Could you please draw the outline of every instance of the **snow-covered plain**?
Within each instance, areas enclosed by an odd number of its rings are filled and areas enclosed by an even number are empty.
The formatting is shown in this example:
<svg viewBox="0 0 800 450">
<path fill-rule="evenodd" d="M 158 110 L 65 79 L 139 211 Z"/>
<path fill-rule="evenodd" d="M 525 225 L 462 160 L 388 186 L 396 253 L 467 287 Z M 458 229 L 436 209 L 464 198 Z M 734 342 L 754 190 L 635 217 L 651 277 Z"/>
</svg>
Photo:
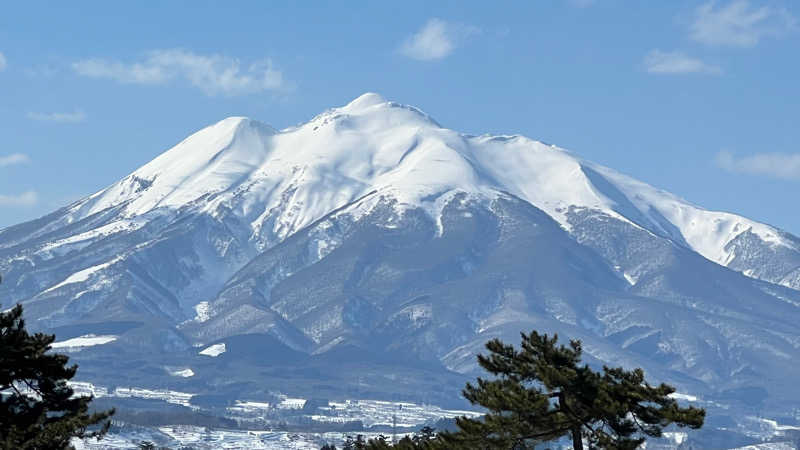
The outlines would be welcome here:
<svg viewBox="0 0 800 450">
<path fill-rule="evenodd" d="M 175 447 L 190 446 L 200 449 L 285 449 L 317 449 L 325 443 L 334 443 L 339 447 L 346 437 L 361 434 L 368 438 L 376 437 L 381 433 L 359 431 L 347 432 L 299 433 L 270 430 L 231 430 L 182 425 L 178 426 L 138 427 L 122 425 L 123 429 L 112 432 L 100 442 L 94 440 L 74 441 L 77 449 L 115 449 L 130 448 L 139 442 L 148 441 Z M 320 407 L 317 413 L 308 415 L 309 419 L 319 422 L 343 423 L 359 421 L 368 427 L 376 425 L 410 427 L 431 424 L 437 420 L 465 415 L 474 417 L 480 414 L 474 411 L 449 410 L 430 405 L 361 399 L 329 403 L 327 407 Z M 108 397 L 154 399 L 189 407 L 192 394 L 165 390 L 161 391 L 136 388 L 117 388 L 110 392 L 106 388 L 83 382 L 70 382 L 77 395 L 93 395 L 99 398 Z M 266 413 L 302 409 L 307 400 L 278 394 L 280 401 L 274 404 L 253 401 L 237 400 L 234 407 L 228 407 L 229 417 L 244 420 L 256 417 L 263 417 Z"/>
<path fill-rule="evenodd" d="M 341 423 L 360 421 L 367 427 L 378 425 L 392 425 L 395 418 L 397 427 L 412 427 L 434 422 L 440 419 L 462 416 L 477 417 L 479 412 L 467 410 L 449 410 L 433 405 L 365 399 L 355 399 L 342 401 L 330 401 L 327 406 L 320 406 L 315 413 L 308 416 L 316 421 Z M 91 395 L 97 398 L 113 397 L 122 398 L 136 398 L 158 400 L 197 409 L 191 403 L 191 398 L 196 394 L 167 390 L 157 390 L 134 387 L 116 387 L 112 392 L 104 387 L 85 382 L 69 382 L 70 386 L 78 396 Z M 285 410 L 301 410 L 308 400 L 301 398 L 291 397 L 278 393 L 280 401 L 273 403 L 244 400 L 236 400 L 233 406 L 227 408 L 231 417 L 244 419 L 263 416 L 267 413 Z"/>
<path fill-rule="evenodd" d="M 446 410 L 433 405 L 422 405 L 405 402 L 395 402 L 371 400 L 355 400 L 342 402 L 330 402 L 329 406 L 320 408 L 323 413 L 312 416 L 316 420 L 324 422 L 348 422 L 356 420 L 361 421 L 366 426 L 384 425 L 389 426 L 396 422 L 398 427 L 412 427 L 443 418 L 452 418 L 461 416 L 476 417 L 481 414 L 474 411 L 458 410 Z"/>
<path fill-rule="evenodd" d="M 474 417 L 480 415 L 476 411 L 458 410 L 447 410 L 434 405 L 427 405 L 404 402 L 397 402 L 363 399 L 341 401 L 330 401 L 327 406 L 319 407 L 317 411 L 308 417 L 318 422 L 339 423 L 349 423 L 359 421 L 366 427 L 370 427 L 378 425 L 390 426 L 394 423 L 399 427 L 412 427 L 434 422 L 439 419 L 466 416 Z M 259 417 L 277 409 L 301 409 L 307 400 L 301 399 L 284 398 L 281 402 L 275 405 L 267 403 L 247 401 L 238 401 L 236 405 L 228 408 L 231 413 L 245 417 Z"/>
<path fill-rule="evenodd" d="M 161 390 L 132 387 L 117 387 L 111 391 L 104 387 L 95 385 L 91 383 L 77 381 L 68 383 L 73 390 L 75 395 L 79 396 L 86 395 L 91 395 L 97 398 L 109 397 L 126 398 L 135 398 L 156 400 L 160 400 L 169 403 L 189 407 L 194 407 L 189 403 L 194 394 L 165 389 Z"/>
<path fill-rule="evenodd" d="M 750 445 L 742 447 L 738 447 L 731 450 L 797 450 L 797 446 L 794 443 L 786 441 L 788 442 L 778 442 L 758 444 Z"/>
<path fill-rule="evenodd" d="M 202 427 L 179 425 L 181 426 L 165 426 L 154 429 L 136 429 L 117 434 L 110 434 L 101 441 L 89 440 L 82 441 L 74 440 L 73 445 L 80 450 L 133 449 L 139 443 L 145 441 L 155 442 L 161 445 L 169 445 L 174 448 L 189 447 L 199 450 L 218 450 L 222 449 L 239 450 L 317 450 L 324 445 L 329 443 L 341 448 L 346 437 L 360 434 L 366 439 L 376 438 L 380 433 L 361 432 L 345 433 L 336 432 L 320 433 L 305 433 L 274 431 L 250 431 L 211 429 Z M 398 438 L 402 438 L 405 434 L 398 434 Z"/>
</svg>

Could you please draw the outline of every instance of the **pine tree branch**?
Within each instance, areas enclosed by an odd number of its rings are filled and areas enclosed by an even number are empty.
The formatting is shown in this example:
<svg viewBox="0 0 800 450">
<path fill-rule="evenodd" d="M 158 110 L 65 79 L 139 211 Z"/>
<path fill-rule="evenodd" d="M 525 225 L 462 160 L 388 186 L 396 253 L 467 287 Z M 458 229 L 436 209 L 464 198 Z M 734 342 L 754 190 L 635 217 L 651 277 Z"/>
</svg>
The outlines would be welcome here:
<svg viewBox="0 0 800 450">
<path fill-rule="evenodd" d="M 37 383 L 34 388 L 34 384 L 30 380 L 24 379 L 26 380 L 22 380 L 27 386 L 28 388 L 40 396 L 40 398 L 44 399 L 45 398 L 45 394 L 41 391 L 41 389 Z"/>
</svg>

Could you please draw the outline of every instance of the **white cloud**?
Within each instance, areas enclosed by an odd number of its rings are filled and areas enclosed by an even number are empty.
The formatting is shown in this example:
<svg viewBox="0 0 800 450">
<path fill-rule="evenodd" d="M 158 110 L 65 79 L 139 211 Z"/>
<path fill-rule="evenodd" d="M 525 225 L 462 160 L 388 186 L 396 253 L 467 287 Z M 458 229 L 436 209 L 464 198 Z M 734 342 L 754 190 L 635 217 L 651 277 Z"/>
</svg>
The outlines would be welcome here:
<svg viewBox="0 0 800 450">
<path fill-rule="evenodd" d="M 7 66 L 7 61 L 3 53 L 1 51 L 0 54 L 0 71 L 3 71 Z"/>
<path fill-rule="evenodd" d="M 708 64 L 699 59 L 691 57 L 679 51 L 666 52 L 656 49 L 649 52 L 644 58 L 644 66 L 646 71 L 650 73 L 672 75 L 697 73 L 698 74 L 721 74 L 722 71 L 720 67 Z"/>
<path fill-rule="evenodd" d="M 0 156 L 0 167 L 2 167 L 30 162 L 30 158 L 26 155 L 21 153 L 16 153 L 6 156 Z"/>
<path fill-rule="evenodd" d="M 86 77 L 112 79 L 122 83 L 153 85 L 163 84 L 175 80 L 184 80 L 203 91 L 208 95 L 224 95 L 231 96 L 278 90 L 287 87 L 281 72 L 273 67 L 270 59 L 255 62 L 243 69 L 238 59 L 216 54 L 203 55 L 179 49 L 149 51 L 141 62 L 128 63 L 97 58 L 79 61 L 72 64 L 73 70 Z"/>
<path fill-rule="evenodd" d="M 753 47 L 764 37 L 780 37 L 795 29 L 797 25 L 796 19 L 785 9 L 777 9 L 766 6 L 759 7 L 751 6 L 748 0 L 734 0 L 725 5 L 717 6 L 717 1 L 710 1 L 698 7 L 695 12 L 694 20 L 690 26 L 690 37 L 697 42 L 709 45 L 723 45 L 741 47 Z"/>
<path fill-rule="evenodd" d="M 36 192 L 32 191 L 28 191 L 16 196 L 12 195 L 4 195 L 0 194 L 0 206 L 30 206 L 36 204 L 38 201 L 38 196 Z"/>
<path fill-rule="evenodd" d="M 64 123 L 75 123 L 84 122 L 88 116 L 82 111 L 76 111 L 71 113 L 50 113 L 30 112 L 26 115 L 30 120 L 45 121 Z"/>
<path fill-rule="evenodd" d="M 478 28 L 466 25 L 448 23 L 440 19 L 434 18 L 428 21 L 419 31 L 406 39 L 402 44 L 400 48 L 401 53 L 413 59 L 428 61 L 441 59 L 449 55 L 469 36 L 479 32 Z"/>
<path fill-rule="evenodd" d="M 800 180 L 800 154 L 770 153 L 762 153 L 738 158 L 729 152 L 725 151 L 721 151 L 716 156 L 715 161 L 718 166 L 730 172 L 767 176 L 772 178 Z"/>
</svg>

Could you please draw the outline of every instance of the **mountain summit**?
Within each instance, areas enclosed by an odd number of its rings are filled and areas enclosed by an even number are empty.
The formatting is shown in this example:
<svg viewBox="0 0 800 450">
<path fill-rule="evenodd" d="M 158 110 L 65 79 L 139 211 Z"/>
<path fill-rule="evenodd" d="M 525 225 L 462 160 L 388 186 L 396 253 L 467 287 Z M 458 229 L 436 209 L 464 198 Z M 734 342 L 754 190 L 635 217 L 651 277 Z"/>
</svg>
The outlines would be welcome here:
<svg viewBox="0 0 800 450">
<path fill-rule="evenodd" d="M 800 247 L 795 239 L 777 229 L 736 215 L 704 210 L 663 191 L 584 160 L 568 151 L 520 136 L 468 136 L 443 128 L 417 108 L 389 102 L 376 93 L 366 93 L 342 107 L 331 109 L 303 125 L 279 131 L 251 119 L 233 116 L 199 131 L 116 184 L 70 207 L 70 219 L 78 220 L 123 203 L 122 217 L 133 218 L 157 211 L 169 211 L 190 206 L 212 214 L 225 206 L 249 221 L 259 241 L 271 241 L 271 233 L 284 238 L 321 217 L 373 191 L 394 197 L 401 205 L 426 208 L 435 219 L 446 200 L 459 192 L 488 199 L 507 192 L 541 209 L 570 231 L 570 208 L 588 208 L 628 222 L 687 247 L 716 263 L 733 266 L 744 274 L 800 289 L 800 273 L 765 273 L 761 263 L 748 264 L 735 252 L 737 240 L 750 235 L 776 253 L 797 252 Z M 265 219 L 274 219 L 276 209 L 285 209 L 273 230 L 262 230 Z"/>
<path fill-rule="evenodd" d="M 84 373 L 102 379 L 138 360 L 142 365 L 125 373 L 131 383 L 193 383 L 193 389 L 217 389 L 237 380 L 225 367 L 241 368 L 241 382 L 259 375 L 280 383 L 288 392 L 323 383 L 328 396 L 344 395 L 331 380 L 341 375 L 341 389 L 348 389 L 348 364 L 370 365 L 368 385 L 375 395 L 457 395 L 458 384 L 444 390 L 422 381 L 432 373 L 445 378 L 475 371 L 474 355 L 491 336 L 515 341 L 519 331 L 533 328 L 582 339 L 593 361 L 640 366 L 683 389 L 721 394 L 738 389 L 761 389 L 775 406 L 800 396 L 794 380 L 800 373 L 793 361 L 800 356 L 800 239 L 775 228 L 734 214 L 707 210 L 557 147 L 519 136 L 471 136 L 444 128 L 422 111 L 369 93 L 298 126 L 279 130 L 247 118 L 231 117 L 204 128 L 113 185 L 40 219 L 0 230 L 0 298 L 24 303 L 30 325 L 69 337 L 92 335 L 112 336 L 76 354 Z M 291 384 L 260 369 L 266 362 L 283 367 L 304 367 L 304 379 Z M 170 368 L 191 366 L 192 380 L 176 380 Z M 385 381 L 402 366 L 407 385 Z M 327 366 L 324 377 L 307 367 Z"/>
</svg>

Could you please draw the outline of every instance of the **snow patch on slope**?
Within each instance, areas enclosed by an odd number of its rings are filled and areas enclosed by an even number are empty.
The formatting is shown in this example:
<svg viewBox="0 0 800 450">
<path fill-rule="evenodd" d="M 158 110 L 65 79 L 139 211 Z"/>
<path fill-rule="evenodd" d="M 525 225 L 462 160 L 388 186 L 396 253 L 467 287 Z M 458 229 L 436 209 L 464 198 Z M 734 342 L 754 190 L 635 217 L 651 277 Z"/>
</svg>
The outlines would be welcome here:
<svg viewBox="0 0 800 450">
<path fill-rule="evenodd" d="M 194 376 L 195 374 L 191 368 L 185 368 L 187 369 L 182 369 L 170 371 L 170 375 L 180 377 L 186 378 Z"/>
<path fill-rule="evenodd" d="M 89 334 L 59 342 L 54 342 L 51 346 L 52 349 L 76 349 L 80 348 L 106 344 L 117 340 L 118 336 L 112 335 L 100 335 Z"/>
<path fill-rule="evenodd" d="M 199 303 L 194 307 L 196 314 L 195 318 L 193 320 L 197 322 L 204 322 L 208 321 L 211 317 L 211 313 L 210 304 L 207 300 Z"/>
<path fill-rule="evenodd" d="M 135 231 L 146 224 L 144 218 L 137 217 L 131 220 L 124 219 L 115 221 L 105 225 L 61 239 L 43 245 L 37 254 L 47 258 L 55 254 L 59 256 L 73 250 L 79 250 L 95 242 L 96 239 L 124 232 L 130 232 Z"/>
<path fill-rule="evenodd" d="M 62 281 L 42 292 L 44 294 L 55 290 L 65 285 L 84 282 L 86 281 L 95 274 L 109 267 L 120 260 L 121 258 L 117 257 L 110 261 L 81 270 L 72 274 Z"/>
<path fill-rule="evenodd" d="M 215 344 L 210 346 L 199 352 L 200 356 L 201 355 L 212 357 L 216 357 L 223 353 L 227 351 L 225 342 L 219 344 Z"/>
</svg>

